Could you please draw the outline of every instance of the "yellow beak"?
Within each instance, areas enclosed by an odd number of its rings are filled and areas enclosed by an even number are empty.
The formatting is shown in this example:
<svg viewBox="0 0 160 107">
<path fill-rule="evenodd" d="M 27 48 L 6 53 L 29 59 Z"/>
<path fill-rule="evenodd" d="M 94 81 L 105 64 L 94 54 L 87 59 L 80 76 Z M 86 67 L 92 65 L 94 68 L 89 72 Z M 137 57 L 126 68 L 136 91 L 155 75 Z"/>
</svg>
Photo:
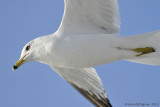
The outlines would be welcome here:
<svg viewBox="0 0 160 107">
<path fill-rule="evenodd" d="M 25 56 L 21 58 L 21 59 L 16 62 L 12 69 L 14 71 L 18 68 L 24 63 L 26 55 Z"/>
</svg>

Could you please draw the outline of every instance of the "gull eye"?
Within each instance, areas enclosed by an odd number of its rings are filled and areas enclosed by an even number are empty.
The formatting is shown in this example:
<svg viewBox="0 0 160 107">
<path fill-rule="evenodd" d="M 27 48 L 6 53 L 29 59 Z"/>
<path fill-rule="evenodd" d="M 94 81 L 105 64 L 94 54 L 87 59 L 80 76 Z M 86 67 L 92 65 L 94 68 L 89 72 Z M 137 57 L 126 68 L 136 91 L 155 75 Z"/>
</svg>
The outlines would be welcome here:
<svg viewBox="0 0 160 107">
<path fill-rule="evenodd" d="M 27 52 L 30 48 L 30 46 L 27 46 L 26 49 Z"/>
</svg>

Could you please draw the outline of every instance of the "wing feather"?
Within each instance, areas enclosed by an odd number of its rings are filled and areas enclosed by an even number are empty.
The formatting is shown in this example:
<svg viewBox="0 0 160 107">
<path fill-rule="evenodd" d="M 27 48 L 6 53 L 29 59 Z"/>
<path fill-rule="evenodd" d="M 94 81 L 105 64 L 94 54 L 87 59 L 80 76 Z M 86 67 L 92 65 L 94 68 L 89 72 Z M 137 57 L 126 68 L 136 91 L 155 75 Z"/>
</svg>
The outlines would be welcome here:
<svg viewBox="0 0 160 107">
<path fill-rule="evenodd" d="M 76 69 L 66 68 L 52 67 L 53 69 L 67 81 L 76 89 L 85 97 L 97 107 L 112 107 L 109 101 L 106 93 L 103 87 L 101 80 L 96 72 L 94 68 L 90 68 Z"/>
<path fill-rule="evenodd" d="M 61 33 L 70 34 L 107 34 L 118 33 L 120 28 L 119 8 L 118 5 L 117 0 L 65 0 L 65 9 L 63 17 L 59 30 Z"/>
</svg>

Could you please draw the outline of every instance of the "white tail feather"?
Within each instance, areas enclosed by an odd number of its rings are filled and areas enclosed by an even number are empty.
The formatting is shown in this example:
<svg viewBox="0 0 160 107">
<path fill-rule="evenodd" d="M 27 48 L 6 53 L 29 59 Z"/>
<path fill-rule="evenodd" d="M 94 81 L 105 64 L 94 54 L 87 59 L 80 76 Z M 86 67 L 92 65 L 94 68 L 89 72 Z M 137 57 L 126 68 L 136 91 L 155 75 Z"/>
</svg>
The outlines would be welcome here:
<svg viewBox="0 0 160 107">
<path fill-rule="evenodd" d="M 129 59 L 125 59 L 132 62 L 133 62 L 145 64 L 154 65 L 160 65 L 160 30 L 152 32 L 151 32 L 144 34 L 134 36 L 128 37 L 129 41 L 131 41 L 133 43 L 133 47 L 139 48 L 148 47 L 152 47 L 155 51 L 155 52 L 139 56 L 134 56 L 136 57 Z"/>
</svg>

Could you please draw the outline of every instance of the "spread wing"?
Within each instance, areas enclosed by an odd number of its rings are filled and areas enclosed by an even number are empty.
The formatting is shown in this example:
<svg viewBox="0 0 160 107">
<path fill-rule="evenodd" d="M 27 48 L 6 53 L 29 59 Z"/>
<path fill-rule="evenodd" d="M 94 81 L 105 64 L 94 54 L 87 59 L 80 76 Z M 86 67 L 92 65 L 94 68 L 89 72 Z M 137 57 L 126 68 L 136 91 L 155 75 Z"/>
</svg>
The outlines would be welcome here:
<svg viewBox="0 0 160 107">
<path fill-rule="evenodd" d="M 66 80 L 76 89 L 85 97 L 97 107 L 112 107 L 107 97 L 107 95 L 103 87 L 101 80 L 96 72 L 94 68 L 75 69 L 66 68 L 52 67 L 54 70 Z"/>
<path fill-rule="evenodd" d="M 119 8 L 118 5 L 117 0 L 65 0 L 65 9 L 63 17 L 59 30 L 62 34 L 62 32 L 66 34 L 109 34 L 118 33 L 120 28 Z"/>
</svg>

